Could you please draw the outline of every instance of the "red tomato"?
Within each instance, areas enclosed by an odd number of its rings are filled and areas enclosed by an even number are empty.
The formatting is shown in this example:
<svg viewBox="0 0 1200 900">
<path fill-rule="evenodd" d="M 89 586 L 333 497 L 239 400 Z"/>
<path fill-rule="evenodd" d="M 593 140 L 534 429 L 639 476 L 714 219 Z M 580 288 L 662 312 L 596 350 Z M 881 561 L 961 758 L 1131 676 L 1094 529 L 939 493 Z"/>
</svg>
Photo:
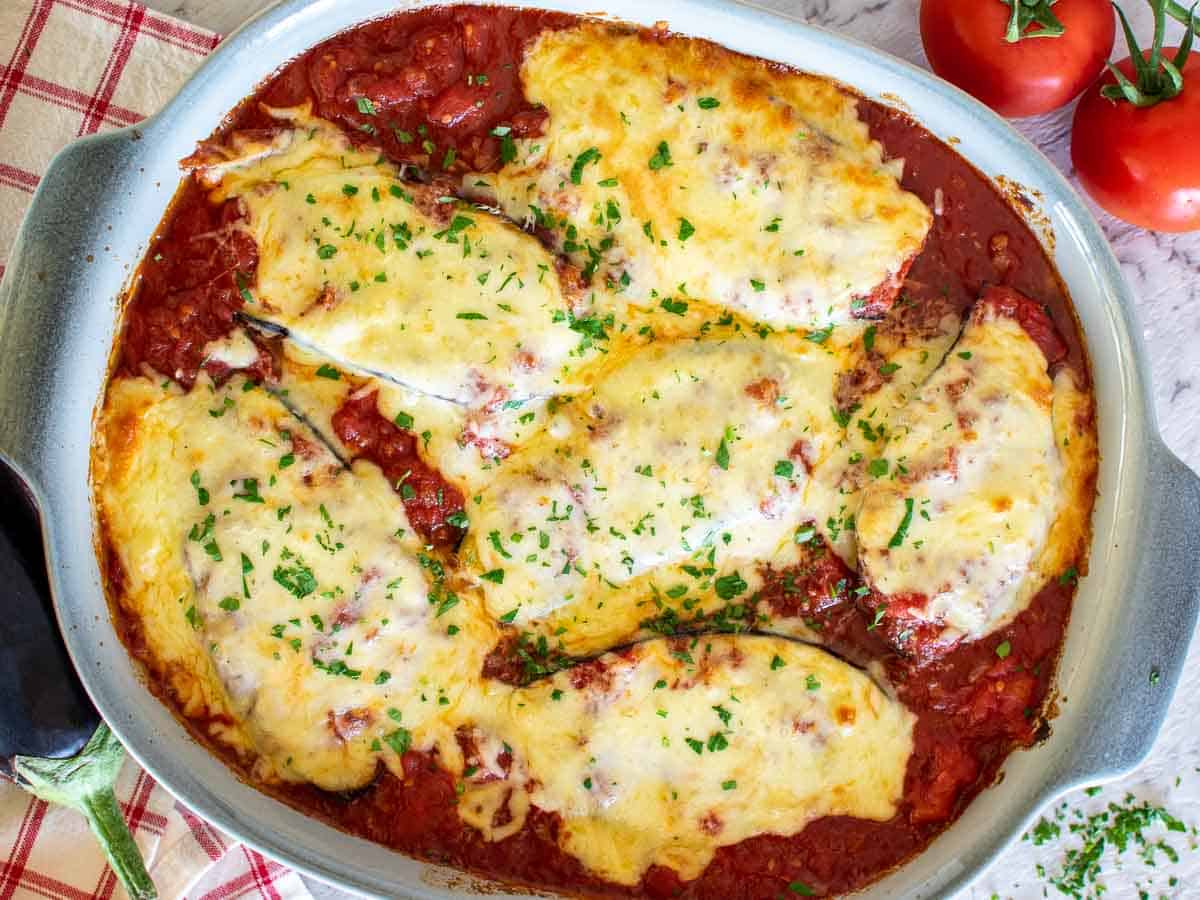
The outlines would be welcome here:
<svg viewBox="0 0 1200 900">
<path fill-rule="evenodd" d="M 1024 117 L 1048 112 L 1066 104 L 1081 93 L 1099 74 L 1112 49 L 1115 35 L 1115 20 L 1109 0 L 1058 0 L 1050 9 L 1066 29 L 1059 37 L 1028 37 L 1011 44 L 1004 39 L 1012 8 L 999 0 L 922 0 L 920 20 L 924 50 L 935 73 L 976 97 L 997 112 L 1008 117 Z"/>
<path fill-rule="evenodd" d="M 1143 228 L 1172 232 L 1200 230 L 1200 103 L 1200 54 L 1192 53 L 1183 69 L 1185 87 L 1177 97 L 1140 109 L 1125 101 L 1112 101 L 1100 95 L 1102 85 L 1116 83 L 1110 71 L 1085 93 L 1075 114 L 1072 137 L 1072 159 L 1083 186 L 1096 202 L 1113 215 Z M 1133 63 L 1127 58 L 1117 66 L 1134 81 Z M 1173 60 L 1175 49 L 1164 49 L 1164 56 Z"/>
</svg>

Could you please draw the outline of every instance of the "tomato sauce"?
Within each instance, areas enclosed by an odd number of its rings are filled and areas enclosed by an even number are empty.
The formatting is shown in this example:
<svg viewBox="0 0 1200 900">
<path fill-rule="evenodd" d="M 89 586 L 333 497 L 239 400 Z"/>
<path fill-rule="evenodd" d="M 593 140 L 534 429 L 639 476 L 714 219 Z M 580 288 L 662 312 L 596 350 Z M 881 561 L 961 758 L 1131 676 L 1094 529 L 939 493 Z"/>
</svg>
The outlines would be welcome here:
<svg viewBox="0 0 1200 900">
<path fill-rule="evenodd" d="M 1045 736 L 1045 708 L 1074 593 L 1071 578 L 1051 582 L 1011 624 L 983 640 L 960 646 L 931 662 L 897 656 L 854 598 L 861 581 L 817 540 L 805 550 L 802 562 L 786 572 L 768 571 L 760 603 L 775 617 L 802 617 L 834 653 L 855 664 L 882 663 L 903 702 L 917 715 L 915 742 L 897 815 L 883 823 L 832 815 L 813 822 L 793 837 L 761 835 L 721 849 L 699 879 L 684 883 L 669 868 L 653 867 L 633 890 L 599 881 L 556 845 L 559 817 L 535 808 L 517 835 L 491 843 L 457 817 L 454 779 L 429 755 L 411 751 L 404 755 L 402 777 L 382 769 L 370 787 L 346 796 L 301 786 L 285 790 L 285 799 L 349 831 L 419 857 L 523 884 L 598 896 L 644 895 L 725 900 L 778 897 L 799 881 L 817 895 L 846 892 L 865 885 L 918 852 L 993 780 L 1006 755 Z M 288 106 L 307 101 L 357 142 L 378 145 L 387 156 L 435 174 L 495 169 L 504 163 L 506 138 L 539 134 L 547 114 L 523 97 L 517 75 L 523 47 L 538 31 L 570 25 L 572 17 L 544 12 L 457 7 L 398 14 L 332 38 L 289 63 L 231 115 L 221 131 L 270 126 L 272 121 L 259 105 Z M 934 319 L 946 310 L 962 313 L 989 287 L 1012 288 L 1043 304 L 1033 312 L 1015 304 L 1011 311 L 1054 356 L 1087 383 L 1087 358 L 1066 291 L 1038 239 L 990 181 L 903 112 L 863 99 L 858 110 L 889 157 L 905 159 L 903 184 L 935 211 L 934 227 L 904 281 L 899 314 Z M 257 249 L 236 226 L 242 212 L 234 202 L 213 206 L 194 180 L 187 179 L 144 264 L 128 307 L 120 366 L 135 374 L 147 366 L 189 387 L 205 366 L 217 378 L 226 374 L 205 361 L 204 346 L 232 330 L 257 264 Z M 374 393 L 351 396 L 333 416 L 334 432 L 355 455 L 378 464 L 403 499 L 412 525 L 430 543 L 452 552 L 463 532 L 446 519 L 463 509 L 463 495 L 421 458 L 419 438 L 380 415 Z M 519 684 L 571 663 L 521 639 L 512 639 L 490 656 L 484 674 Z M 272 377 L 266 366 L 249 373 L 256 378 Z M 578 677 L 594 675 L 585 664 Z"/>
<path fill-rule="evenodd" d="M 389 482 L 400 495 L 410 524 L 425 541 L 444 550 L 456 548 L 464 532 L 447 520 L 463 512 L 464 500 L 461 491 L 425 462 L 418 453 L 418 436 L 386 419 L 377 409 L 377 392 L 370 392 L 347 400 L 334 414 L 332 420 L 333 431 L 342 443 L 353 451 L 355 458 L 364 458 L 378 465 Z"/>
</svg>

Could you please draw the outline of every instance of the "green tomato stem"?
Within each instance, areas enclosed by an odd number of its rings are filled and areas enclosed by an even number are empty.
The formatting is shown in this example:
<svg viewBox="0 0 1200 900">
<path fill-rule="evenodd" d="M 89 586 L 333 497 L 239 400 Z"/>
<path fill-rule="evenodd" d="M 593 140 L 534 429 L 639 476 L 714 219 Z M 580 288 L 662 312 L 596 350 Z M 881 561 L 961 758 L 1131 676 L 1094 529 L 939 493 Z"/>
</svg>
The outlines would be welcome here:
<svg viewBox="0 0 1200 900">
<path fill-rule="evenodd" d="M 1054 38 L 1062 36 L 1065 32 L 1065 28 L 1050 9 L 1057 0 L 999 0 L 1012 10 L 1005 34 L 1005 40 L 1010 43 L 1015 43 L 1021 40 L 1031 38 Z"/>
<path fill-rule="evenodd" d="M 1173 18 L 1186 26 L 1190 26 L 1192 30 L 1196 35 L 1200 35 L 1200 18 L 1192 18 L 1190 10 L 1174 0 L 1167 0 L 1165 7 L 1165 12 Z"/>
<path fill-rule="evenodd" d="M 1194 33 L 1189 29 L 1185 34 L 1173 59 L 1166 58 L 1161 52 L 1165 36 L 1165 15 L 1169 0 L 1148 0 L 1154 14 L 1155 26 L 1152 48 L 1148 59 L 1142 52 L 1125 13 L 1117 3 L 1113 3 L 1125 35 L 1135 76 L 1132 81 L 1114 64 L 1107 65 L 1117 83 L 1102 86 L 1100 94 L 1113 101 L 1127 101 L 1137 107 L 1146 108 L 1177 97 L 1183 90 L 1183 71 L 1192 48 Z M 1194 22 L 1194 12 L 1199 2 L 1188 13 L 1188 22 Z"/>
</svg>

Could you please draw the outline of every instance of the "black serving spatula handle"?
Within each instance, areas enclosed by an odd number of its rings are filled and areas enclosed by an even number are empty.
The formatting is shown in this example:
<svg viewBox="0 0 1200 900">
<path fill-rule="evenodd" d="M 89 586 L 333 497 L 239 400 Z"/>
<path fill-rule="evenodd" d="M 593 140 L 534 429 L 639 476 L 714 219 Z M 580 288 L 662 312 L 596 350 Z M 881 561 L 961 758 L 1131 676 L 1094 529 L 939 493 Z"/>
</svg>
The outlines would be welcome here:
<svg viewBox="0 0 1200 900">
<path fill-rule="evenodd" d="M 39 521 L 34 502 L 20 477 L 0 461 L 0 769 L 11 776 L 13 755 L 52 758 L 71 757 L 79 752 L 97 730 L 101 719 L 84 691 L 65 648 L 52 609 Z"/>
</svg>

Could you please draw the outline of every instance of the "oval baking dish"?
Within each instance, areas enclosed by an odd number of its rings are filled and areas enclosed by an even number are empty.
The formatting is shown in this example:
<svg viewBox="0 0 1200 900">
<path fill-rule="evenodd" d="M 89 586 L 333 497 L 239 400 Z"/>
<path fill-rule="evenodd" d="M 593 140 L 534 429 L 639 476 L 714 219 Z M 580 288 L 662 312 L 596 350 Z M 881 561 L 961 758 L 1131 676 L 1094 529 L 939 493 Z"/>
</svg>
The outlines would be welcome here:
<svg viewBox="0 0 1200 900">
<path fill-rule="evenodd" d="M 135 756 L 189 806 L 235 835 L 294 866 L 348 887 L 386 896 L 460 896 L 484 889 L 459 873 L 414 861 L 337 831 L 253 790 L 200 747 L 144 687 L 111 628 L 93 548 L 96 533 L 87 489 L 93 406 L 105 382 L 116 322 L 114 306 L 97 298 L 119 298 L 178 182 L 177 162 L 220 123 L 232 98 L 245 96 L 280 64 L 369 15 L 392 12 L 385 4 L 293 3 L 273 7 L 228 39 L 164 111 L 136 128 L 80 142 L 61 153 L 44 180 L 20 234 L 0 295 L 0 453 L 27 483 L 40 509 L 56 608 L 69 650 L 95 703 Z M 883 104 L 901 102 L 907 112 L 988 176 L 1009 178 L 1035 199 L 1029 214 L 1052 233 L 1053 259 L 1072 296 L 1092 361 L 1101 457 L 1089 575 L 1081 580 L 1061 660 L 1051 733 L 1043 742 L 1006 760 L 998 785 L 985 791 L 921 854 L 866 890 L 865 896 L 936 896 L 969 882 L 1049 798 L 1079 783 L 1114 776 L 1136 764 L 1148 749 L 1165 711 L 1198 613 L 1200 481 L 1164 449 L 1156 431 L 1130 298 L 1102 234 L 1057 172 L 1007 126 L 966 96 L 911 67 L 841 38 L 748 8 L 682 0 L 655 8 L 652 22 L 632 3 L 614 3 L 607 12 L 622 20 L 650 26 L 664 19 L 675 33 L 717 40 L 732 49 L 834 79 Z M 582 13 L 577 3 L 537 3 L 529 7 Z"/>
</svg>

